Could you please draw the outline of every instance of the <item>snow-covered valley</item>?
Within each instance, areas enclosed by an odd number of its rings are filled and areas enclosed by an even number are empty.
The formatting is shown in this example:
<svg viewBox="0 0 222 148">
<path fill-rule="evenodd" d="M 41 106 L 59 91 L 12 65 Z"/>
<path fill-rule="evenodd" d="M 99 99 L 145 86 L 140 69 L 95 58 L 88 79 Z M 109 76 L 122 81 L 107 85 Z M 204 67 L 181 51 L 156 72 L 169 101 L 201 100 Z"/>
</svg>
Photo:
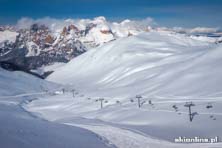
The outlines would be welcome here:
<svg viewBox="0 0 222 148">
<path fill-rule="evenodd" d="M 51 147 L 56 148 L 74 148 L 72 147 L 84 148 L 91 147 L 96 148 L 100 148 L 115 147 L 112 145 L 110 145 L 106 139 L 101 137 L 100 136 L 89 131 L 81 128 L 68 126 L 60 124 L 54 122 L 50 122 L 31 113 L 25 110 L 23 106 L 39 98 L 47 96 L 56 90 L 60 89 L 60 86 L 40 79 L 22 72 L 9 72 L 4 70 L 0 68 L 0 75 L 1 73 L 0 82 L 0 125 L 0 147 L 9 148 L 47 148 Z M 87 138 L 88 143 L 84 142 Z"/>
<path fill-rule="evenodd" d="M 220 139 L 222 135 L 221 122 L 222 124 L 222 93 L 221 80 L 222 70 L 220 64 L 222 61 L 222 45 L 204 41 L 181 34 L 176 33 L 152 31 L 147 33 L 141 33 L 137 35 L 121 38 L 90 50 L 74 59 L 68 63 L 54 68 L 54 72 L 45 80 L 40 80 L 26 74 L 17 72 L 8 72 L 1 69 L 0 88 L 1 120 L 2 124 L 7 124 L 8 128 L 0 128 L 2 139 L 12 139 L 16 142 L 22 144 L 27 147 L 34 143 L 33 139 L 44 139 L 43 144 L 35 147 L 82 147 L 86 148 L 101 147 L 135 148 L 189 148 L 198 148 L 222 147 Z M 219 137 L 219 143 L 175 143 L 174 140 L 179 137 L 194 138 L 194 137 L 205 138 L 212 138 Z M 192 115 L 189 115 L 188 107 L 184 106 L 187 102 L 192 102 Z M 17 146 L 9 145 L 10 141 L 0 142 L 4 147 Z M 20 137 L 24 132 L 26 136 L 19 139 L 14 140 L 11 136 Z M 17 122 L 16 127 L 13 128 L 13 134 L 9 134 L 13 126 L 12 122 Z M 62 140 L 52 142 L 53 138 Z M 47 140 L 51 141 L 51 145 L 47 145 Z M 6 117 L 5 112 L 11 115 Z M 7 138 L 3 137 L 7 133 Z M 11 124 L 4 123 L 9 121 Z M 29 135 L 33 136 L 28 139 Z"/>
</svg>

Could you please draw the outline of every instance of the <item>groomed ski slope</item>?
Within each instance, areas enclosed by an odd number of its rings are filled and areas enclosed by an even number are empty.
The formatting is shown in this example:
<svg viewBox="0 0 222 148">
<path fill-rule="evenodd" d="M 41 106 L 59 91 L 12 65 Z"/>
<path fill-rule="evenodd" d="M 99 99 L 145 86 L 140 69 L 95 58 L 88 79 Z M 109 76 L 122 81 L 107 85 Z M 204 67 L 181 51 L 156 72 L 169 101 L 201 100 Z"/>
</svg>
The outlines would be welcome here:
<svg viewBox="0 0 222 148">
<path fill-rule="evenodd" d="M 221 147 L 221 143 L 213 144 L 177 144 L 173 143 L 175 138 L 182 136 L 189 138 L 198 137 L 207 138 L 222 137 L 221 133 L 222 113 L 221 107 L 222 103 L 221 93 L 222 91 L 221 83 L 222 81 L 221 77 L 222 69 L 220 65 L 222 62 L 221 54 L 222 50 L 222 45 L 206 42 L 196 40 L 184 35 L 165 32 L 149 32 L 125 38 L 122 38 L 91 50 L 76 58 L 64 66 L 56 70 L 53 74 L 48 77 L 48 80 L 66 85 L 66 90 L 65 94 L 57 94 L 40 98 L 26 105 L 25 108 L 48 120 L 60 123 L 82 127 L 90 130 L 106 138 L 113 144 L 120 148 L 130 148 L 131 146 L 144 148 L 147 147 L 155 148 L 176 147 L 189 147 L 194 148 L 201 147 Z M 184 106 L 187 101 L 192 101 L 195 105 L 191 110 L 195 115 L 191 123 L 189 120 L 188 109 Z M 141 108 L 138 107 L 136 95 L 141 95 L 143 104 Z M 98 99 L 101 97 L 105 99 L 102 110 Z M 71 89 L 75 89 L 75 93 L 74 98 L 72 93 Z M 178 109 L 173 108 L 174 104 Z M 207 108 L 210 104 L 211 108 Z"/>
<path fill-rule="evenodd" d="M 96 134 L 84 129 L 77 127 L 47 121 L 25 110 L 23 106 L 35 100 L 39 97 L 43 97 L 48 95 L 58 89 L 59 89 L 59 85 L 48 82 L 22 72 L 11 72 L 4 70 L 0 68 L 0 134 L 0 147 L 3 148 L 74 148 L 72 147 L 81 148 L 103 148 L 114 147 L 113 145 L 109 144 L 107 140 L 101 137 Z"/>
<path fill-rule="evenodd" d="M 201 148 L 222 147 L 221 143 L 180 144 L 173 143 L 175 138 L 180 136 L 189 137 L 194 137 L 196 136 L 206 138 L 214 138 L 216 135 L 221 137 L 221 129 L 222 115 L 220 107 L 222 104 L 220 100 L 211 101 L 213 104 L 213 109 L 208 110 L 205 107 L 208 103 L 203 100 L 194 102 L 196 106 L 193 111 L 198 111 L 198 115 L 190 123 L 187 112 L 187 108 L 182 106 L 186 103 L 174 100 L 160 101 L 153 101 L 154 105 L 143 104 L 142 108 L 138 109 L 136 102 L 132 103 L 128 100 L 122 101 L 120 105 L 114 102 L 120 98 L 105 98 L 109 102 L 104 104 L 104 108 L 100 109 L 100 103 L 95 100 L 99 97 L 91 97 L 78 92 L 74 98 L 72 92 L 65 92 L 65 94 L 41 97 L 37 100 L 31 102 L 24 106 L 25 109 L 40 117 L 48 120 L 54 122 L 69 125 L 76 126 L 87 129 L 107 139 L 111 145 L 112 143 L 119 148 L 150 148 Z M 176 112 L 171 106 L 176 104 L 180 110 Z M 213 115 L 213 118 L 209 117 Z M 212 119 L 216 117 L 216 120 Z"/>
</svg>

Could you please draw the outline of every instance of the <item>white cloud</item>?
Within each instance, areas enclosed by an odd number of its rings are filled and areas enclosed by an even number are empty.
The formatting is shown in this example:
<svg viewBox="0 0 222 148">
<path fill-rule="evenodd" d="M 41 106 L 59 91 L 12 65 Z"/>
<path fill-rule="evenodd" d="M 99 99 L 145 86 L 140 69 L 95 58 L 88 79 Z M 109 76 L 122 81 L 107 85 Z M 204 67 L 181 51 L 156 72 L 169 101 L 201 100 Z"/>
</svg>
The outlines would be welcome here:
<svg viewBox="0 0 222 148">
<path fill-rule="evenodd" d="M 16 27 L 19 29 L 30 28 L 31 25 L 35 23 L 43 24 L 47 26 L 51 29 L 54 30 L 64 28 L 62 27 L 72 24 L 78 25 L 77 26 L 82 29 L 85 27 L 86 23 L 87 24 L 96 20 L 94 19 L 103 18 L 101 17 L 97 17 L 93 19 L 71 19 L 73 18 L 65 19 L 58 19 L 47 17 L 38 19 L 26 18 L 22 18 L 17 22 Z M 155 22 L 152 18 L 148 17 L 149 18 L 138 20 L 129 20 L 131 21 L 125 20 L 117 24 L 124 24 L 128 26 L 137 27 L 141 28 L 142 27 L 147 27 L 147 26 L 156 24 Z M 105 18 L 106 23 L 110 25 L 114 23 L 115 22 L 107 21 Z"/>
<path fill-rule="evenodd" d="M 55 30 L 63 28 L 63 27 L 74 23 L 76 21 L 73 19 L 58 19 L 47 17 L 44 18 L 36 19 L 35 20 L 31 18 L 22 18 L 17 22 L 16 27 L 19 29 L 25 29 L 30 28 L 31 25 L 35 23 L 39 24 L 43 24 L 47 26 L 52 30 Z"/>
<path fill-rule="evenodd" d="M 174 27 L 172 30 L 176 32 L 184 33 L 193 34 L 200 34 L 215 33 L 220 31 L 220 30 L 219 28 L 215 28 L 203 27 L 187 28 L 178 27 Z"/>
<path fill-rule="evenodd" d="M 19 20 L 18 21 L 16 25 L 17 28 L 20 29 L 25 29 L 30 27 L 34 22 L 34 20 L 30 18 L 22 18 Z"/>
<path fill-rule="evenodd" d="M 219 31 L 219 28 L 215 28 L 201 27 L 195 27 L 197 28 L 190 29 L 189 32 L 192 33 L 215 33 Z"/>
</svg>

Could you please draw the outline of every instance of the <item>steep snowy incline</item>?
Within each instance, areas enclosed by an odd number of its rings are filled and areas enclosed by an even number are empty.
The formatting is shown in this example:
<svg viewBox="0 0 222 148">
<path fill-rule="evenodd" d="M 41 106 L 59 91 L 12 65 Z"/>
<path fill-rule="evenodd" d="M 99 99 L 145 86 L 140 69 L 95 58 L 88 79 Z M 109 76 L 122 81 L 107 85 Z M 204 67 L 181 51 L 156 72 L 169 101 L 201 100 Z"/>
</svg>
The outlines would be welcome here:
<svg viewBox="0 0 222 148">
<path fill-rule="evenodd" d="M 221 77 L 222 71 L 220 64 L 222 61 L 221 54 L 222 50 L 222 46 L 199 41 L 184 35 L 178 34 L 161 33 L 155 32 L 149 32 L 130 37 L 123 38 L 100 47 L 93 49 L 73 60 L 63 67 L 56 70 L 53 74 L 48 77 L 48 80 L 65 84 L 73 85 L 81 90 L 92 94 L 111 97 L 112 96 L 131 97 L 137 94 L 146 95 L 152 97 L 188 96 L 194 98 L 197 96 L 216 96 L 221 95 L 222 90 L 220 85 L 222 81 Z"/>
</svg>

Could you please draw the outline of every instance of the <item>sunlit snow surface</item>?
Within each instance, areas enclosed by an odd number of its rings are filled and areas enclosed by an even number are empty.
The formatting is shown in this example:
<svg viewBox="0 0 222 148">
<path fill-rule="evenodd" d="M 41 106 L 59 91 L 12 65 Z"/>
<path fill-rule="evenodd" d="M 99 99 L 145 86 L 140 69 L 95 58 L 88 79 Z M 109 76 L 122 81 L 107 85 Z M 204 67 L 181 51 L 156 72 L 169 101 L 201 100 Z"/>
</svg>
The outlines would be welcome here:
<svg viewBox="0 0 222 148">
<path fill-rule="evenodd" d="M 150 147 L 208 147 L 221 147 L 221 144 L 179 144 L 172 143 L 174 139 L 180 136 L 190 138 L 197 136 L 205 138 L 212 138 L 216 136 L 222 137 L 222 131 L 221 127 L 222 119 L 221 100 L 222 86 L 221 88 L 222 81 L 221 77 L 222 73 L 221 62 L 222 64 L 222 45 L 193 39 L 185 35 L 176 34 L 164 32 L 149 32 L 130 37 L 122 38 L 91 50 L 69 62 L 64 66 L 57 69 L 53 74 L 48 77 L 48 80 L 66 85 L 67 92 L 64 94 L 44 97 L 30 103 L 25 107 L 27 110 L 35 112 L 40 116 L 51 121 L 78 126 L 88 129 L 106 138 L 112 143 L 121 148 L 139 147 L 143 148 Z M 189 121 L 188 112 L 188 108 L 184 106 L 187 101 L 191 101 L 196 105 L 192 108 L 192 112 L 197 112 L 192 122 Z M 145 101 L 141 108 L 139 108 L 135 96 L 140 94 L 142 97 L 141 102 Z M 100 103 L 97 99 L 101 97 L 105 99 L 102 110 L 100 108 Z M 75 89 L 76 93 L 74 98 L 71 89 Z M 211 104 L 212 108 L 206 108 Z M 175 104 L 177 109 L 173 108 Z"/>
<path fill-rule="evenodd" d="M 49 76 L 48 80 L 64 84 L 70 84 L 86 92 L 109 97 L 113 96 L 124 97 L 132 97 L 138 94 L 153 98 L 169 97 L 180 96 L 177 100 L 184 97 L 191 99 L 200 99 L 206 97 L 213 96 L 211 97 L 221 96 L 221 85 L 222 81 L 221 76 L 222 72 L 220 63 L 222 62 L 221 53 L 222 55 L 222 45 L 211 44 L 192 39 L 184 35 L 152 32 L 150 33 L 146 33 L 131 37 L 123 38 L 92 50 L 71 61 L 66 65 L 58 69 L 53 74 Z"/>
<path fill-rule="evenodd" d="M 0 69 L 0 124 L 2 125 L 0 129 L 0 147 L 8 148 L 25 147 L 23 148 L 42 147 L 65 147 L 92 148 L 109 147 L 130 148 L 189 148 L 222 147 L 221 143 L 213 144 L 179 144 L 173 143 L 174 139 L 180 136 L 190 138 L 197 136 L 205 138 L 213 138 L 218 135 L 221 140 L 222 134 L 221 124 L 222 122 L 222 112 L 221 108 L 222 92 L 221 81 L 222 45 L 189 37 L 185 35 L 176 34 L 164 32 L 149 32 L 130 37 L 122 38 L 91 50 L 76 58 L 63 66 L 53 67 L 54 73 L 48 77 L 49 82 L 35 78 L 27 74 L 20 72 L 10 72 Z M 188 114 L 188 108 L 184 106 L 187 101 L 191 101 L 196 105 L 192 107 L 192 112 L 197 112 L 191 123 Z M 138 107 L 136 95 L 141 95 L 143 104 L 141 108 Z M 98 99 L 102 97 L 105 99 L 103 105 L 103 109 Z M 52 83 L 54 82 L 65 85 L 63 86 Z M 62 88 L 65 88 L 65 94 L 62 93 Z M 177 109 L 172 106 L 176 105 Z M 74 98 L 72 90 L 74 90 Z"/>
<path fill-rule="evenodd" d="M 11 72 L 4 70 L 0 68 L 0 134 L 0 147 L 3 148 L 76 148 L 100 148 L 115 147 L 112 145 L 110 145 L 106 139 L 95 134 L 87 130 L 77 127 L 65 125 L 47 121 L 25 110 L 23 106 L 37 99 L 37 98 L 46 96 L 52 92 L 60 88 L 60 86 L 35 77 L 25 73 L 21 72 Z"/>
</svg>

